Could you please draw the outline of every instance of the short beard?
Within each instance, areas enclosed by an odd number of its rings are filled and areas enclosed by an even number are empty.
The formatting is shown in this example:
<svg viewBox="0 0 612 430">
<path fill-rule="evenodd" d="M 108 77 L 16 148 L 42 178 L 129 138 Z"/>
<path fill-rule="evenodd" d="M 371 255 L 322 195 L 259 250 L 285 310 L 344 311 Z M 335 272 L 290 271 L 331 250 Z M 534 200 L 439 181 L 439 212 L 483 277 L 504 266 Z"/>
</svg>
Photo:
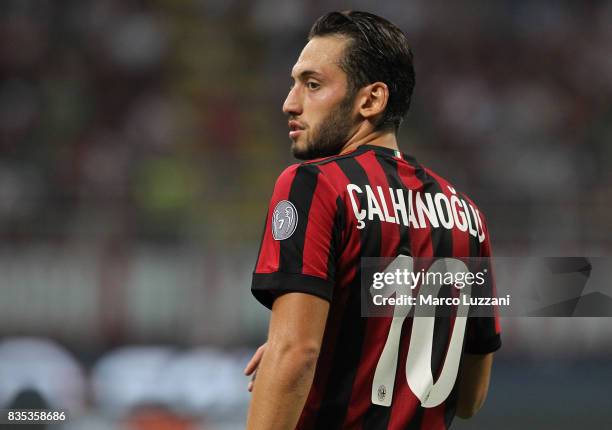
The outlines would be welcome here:
<svg viewBox="0 0 612 430">
<path fill-rule="evenodd" d="M 350 91 L 336 108 L 324 119 L 318 127 L 312 130 L 312 134 L 308 139 L 304 148 L 298 148 L 294 141 L 291 149 L 295 158 L 302 160 L 309 160 L 331 156 L 339 154 L 342 149 L 349 138 L 349 135 L 354 123 L 352 115 L 352 112 L 356 91 Z"/>
</svg>

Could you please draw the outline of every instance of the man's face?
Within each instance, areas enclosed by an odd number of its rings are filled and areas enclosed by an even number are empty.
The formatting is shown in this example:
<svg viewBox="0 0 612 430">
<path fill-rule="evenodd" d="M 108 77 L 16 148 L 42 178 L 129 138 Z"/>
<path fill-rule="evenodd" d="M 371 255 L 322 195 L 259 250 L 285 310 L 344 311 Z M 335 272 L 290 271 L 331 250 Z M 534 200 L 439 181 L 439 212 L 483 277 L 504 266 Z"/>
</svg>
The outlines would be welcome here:
<svg viewBox="0 0 612 430">
<path fill-rule="evenodd" d="M 292 141 L 292 152 L 296 158 L 306 160 L 338 154 L 350 137 L 355 123 L 353 111 L 354 95 L 349 93 L 346 75 L 339 65 L 348 40 L 335 36 L 316 37 L 309 41 L 302 51 L 291 73 L 294 83 L 283 105 L 283 112 L 289 116 L 289 136 Z"/>
</svg>

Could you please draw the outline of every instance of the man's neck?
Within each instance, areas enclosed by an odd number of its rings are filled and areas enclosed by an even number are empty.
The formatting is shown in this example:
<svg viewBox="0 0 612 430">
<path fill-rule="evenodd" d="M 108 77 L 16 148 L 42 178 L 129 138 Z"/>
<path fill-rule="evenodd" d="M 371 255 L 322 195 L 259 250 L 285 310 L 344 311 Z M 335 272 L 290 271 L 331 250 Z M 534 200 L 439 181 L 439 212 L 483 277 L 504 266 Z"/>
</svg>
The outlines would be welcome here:
<svg viewBox="0 0 612 430">
<path fill-rule="evenodd" d="M 344 154 L 354 150 L 363 145 L 372 145 L 379 146 L 396 150 L 399 150 L 395 134 L 389 131 L 373 131 L 358 129 L 343 147 L 339 154 Z"/>
</svg>

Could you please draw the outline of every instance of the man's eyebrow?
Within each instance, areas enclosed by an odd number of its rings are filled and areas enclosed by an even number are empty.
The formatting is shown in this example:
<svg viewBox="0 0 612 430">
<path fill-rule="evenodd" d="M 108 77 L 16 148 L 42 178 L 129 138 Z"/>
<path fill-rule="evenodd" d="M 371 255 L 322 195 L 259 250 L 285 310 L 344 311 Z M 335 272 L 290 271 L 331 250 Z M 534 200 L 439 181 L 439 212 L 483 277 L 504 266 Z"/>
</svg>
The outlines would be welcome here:
<svg viewBox="0 0 612 430">
<path fill-rule="evenodd" d="M 312 70 L 304 70 L 298 74 L 298 77 L 300 80 L 304 80 L 312 76 L 317 77 L 322 77 L 322 74 L 316 71 Z M 291 74 L 291 77 L 293 77 L 293 74 Z"/>
</svg>

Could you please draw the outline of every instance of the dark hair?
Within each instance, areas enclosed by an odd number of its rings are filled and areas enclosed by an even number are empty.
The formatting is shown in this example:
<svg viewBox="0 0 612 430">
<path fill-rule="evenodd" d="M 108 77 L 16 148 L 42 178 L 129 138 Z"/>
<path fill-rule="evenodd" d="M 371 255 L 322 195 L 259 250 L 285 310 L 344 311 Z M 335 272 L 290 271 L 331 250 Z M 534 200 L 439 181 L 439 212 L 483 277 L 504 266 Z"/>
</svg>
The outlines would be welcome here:
<svg viewBox="0 0 612 430">
<path fill-rule="evenodd" d="M 345 11 L 341 12 L 331 12 L 320 17 L 313 25 L 308 36 L 308 40 L 318 36 L 336 35 L 347 36 L 350 40 L 340 64 L 341 69 L 346 73 L 349 86 L 349 93 L 353 92 L 373 82 L 383 82 L 389 87 L 389 98 L 386 109 L 375 127 L 376 130 L 391 129 L 396 132 L 408 111 L 415 82 L 413 58 L 406 36 L 398 27 L 385 19 L 370 13 L 358 11 Z"/>
</svg>

